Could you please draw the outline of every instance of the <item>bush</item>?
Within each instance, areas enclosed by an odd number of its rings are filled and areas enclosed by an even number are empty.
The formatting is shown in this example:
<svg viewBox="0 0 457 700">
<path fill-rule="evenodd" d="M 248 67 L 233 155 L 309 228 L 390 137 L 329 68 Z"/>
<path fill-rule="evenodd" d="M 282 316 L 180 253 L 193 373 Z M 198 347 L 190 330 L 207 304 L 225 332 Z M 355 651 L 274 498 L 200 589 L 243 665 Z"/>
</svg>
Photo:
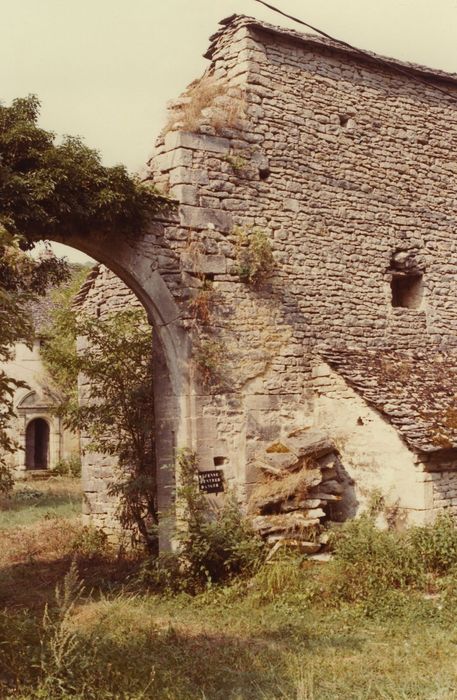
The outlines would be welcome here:
<svg viewBox="0 0 457 700">
<path fill-rule="evenodd" d="M 73 454 L 68 458 L 59 460 L 56 464 L 52 471 L 54 475 L 63 476 L 69 476 L 75 478 L 81 476 L 81 460 L 79 454 Z"/>
<path fill-rule="evenodd" d="M 242 281 L 247 283 L 255 287 L 260 287 L 272 273 L 274 266 L 274 261 L 270 239 L 265 232 L 258 228 L 247 231 L 238 227 L 235 231 L 237 238 L 236 246 L 237 252 L 237 273 Z"/>
<path fill-rule="evenodd" d="M 433 525 L 413 528 L 406 533 L 407 544 L 422 563 L 424 570 L 429 573 L 440 575 L 444 575 L 450 572 L 457 564 L 457 531 L 454 519 L 448 513 L 440 513 L 436 519 Z"/>
<path fill-rule="evenodd" d="M 388 591 L 412 589 L 423 590 L 437 587 L 436 578 L 446 576 L 451 576 L 457 571 L 457 531 L 454 521 L 449 514 L 440 514 L 433 524 L 412 528 L 403 533 L 379 530 L 374 523 L 373 517 L 365 515 L 346 524 L 333 538 L 335 559 L 333 570 L 332 594 L 341 600 L 354 601 L 366 600 L 370 598 L 383 595 Z"/>
<path fill-rule="evenodd" d="M 358 519 L 348 522 L 334 539 L 335 569 L 335 576 L 332 588 L 337 597 L 350 601 L 362 600 L 373 593 L 382 593 L 388 589 L 397 589 L 406 587 L 419 588 L 425 584 L 425 573 L 420 558 L 404 537 L 394 532 L 377 529 L 372 519 L 367 514 Z"/>
</svg>

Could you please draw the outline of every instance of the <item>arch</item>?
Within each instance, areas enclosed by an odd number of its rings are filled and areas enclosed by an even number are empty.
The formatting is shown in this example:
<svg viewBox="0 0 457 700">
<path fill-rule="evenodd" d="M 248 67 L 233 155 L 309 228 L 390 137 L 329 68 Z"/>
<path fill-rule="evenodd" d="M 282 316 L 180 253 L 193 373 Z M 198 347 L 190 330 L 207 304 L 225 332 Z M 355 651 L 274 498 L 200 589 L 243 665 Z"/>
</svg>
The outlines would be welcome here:
<svg viewBox="0 0 457 700">
<path fill-rule="evenodd" d="M 70 246 L 92 257 L 115 273 L 136 296 L 143 306 L 153 330 L 155 369 L 154 375 L 155 439 L 159 515 L 162 521 L 159 527 L 160 547 L 165 548 L 170 547 L 170 517 L 175 477 L 173 467 L 177 447 L 194 447 L 195 406 L 190 386 L 190 343 L 188 334 L 181 322 L 181 311 L 170 289 L 170 280 L 174 290 L 179 277 L 180 261 L 176 253 L 168 248 L 165 240 L 163 223 L 153 221 L 146 232 L 139 236 L 123 237 L 119 236 L 105 237 L 96 233 L 89 235 L 53 236 L 51 240 Z M 83 488 L 90 502 L 91 494 L 95 505 L 97 497 L 89 470 L 85 470 L 83 465 Z M 158 271 L 161 255 L 176 262 L 170 274 L 169 264 L 164 266 L 164 276 Z"/>
<path fill-rule="evenodd" d="M 31 420 L 26 426 L 25 445 L 25 451 L 26 455 L 25 464 L 27 470 L 44 470 L 49 468 L 49 463 L 50 425 L 43 417 L 38 417 Z"/>
</svg>

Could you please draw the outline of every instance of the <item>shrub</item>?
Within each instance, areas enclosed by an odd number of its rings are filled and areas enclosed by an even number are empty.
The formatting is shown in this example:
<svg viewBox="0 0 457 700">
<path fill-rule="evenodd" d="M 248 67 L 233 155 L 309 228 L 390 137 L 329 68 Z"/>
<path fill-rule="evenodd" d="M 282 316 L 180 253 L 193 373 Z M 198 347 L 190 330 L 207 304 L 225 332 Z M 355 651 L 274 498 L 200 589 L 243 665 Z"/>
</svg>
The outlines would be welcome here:
<svg viewBox="0 0 457 700">
<path fill-rule="evenodd" d="M 54 468 L 52 469 L 52 473 L 59 476 L 70 476 L 75 478 L 81 476 L 81 460 L 79 454 L 73 454 L 68 458 L 59 460 L 56 464 Z"/>
<path fill-rule="evenodd" d="M 217 295 L 211 282 L 204 279 L 204 283 L 202 287 L 190 301 L 189 304 L 194 321 L 203 325 L 207 325 L 210 323 L 214 306 L 217 301 Z"/>
<path fill-rule="evenodd" d="M 367 514 L 358 519 L 348 522 L 334 539 L 335 575 L 332 588 L 334 593 L 341 599 L 352 601 L 361 600 L 374 593 L 382 594 L 386 589 L 394 589 L 407 587 L 419 588 L 425 584 L 425 574 L 421 560 L 403 537 L 394 532 L 377 529 L 372 519 Z"/>
<path fill-rule="evenodd" d="M 237 228 L 235 232 L 237 236 L 236 248 L 237 256 L 237 273 L 241 280 L 255 287 L 261 286 L 270 275 L 274 267 L 274 261 L 271 244 L 270 240 L 265 232 L 257 228 L 247 231 L 241 228 Z"/>
<path fill-rule="evenodd" d="M 216 388 L 222 384 L 222 358 L 224 354 L 225 348 L 224 344 L 220 341 L 208 339 L 204 339 L 199 341 L 194 357 L 194 362 L 203 386 L 207 389 L 211 387 Z"/>
<path fill-rule="evenodd" d="M 181 451 L 178 457 L 178 465 L 180 486 L 177 491 L 178 511 L 182 514 L 183 526 L 178 530 L 177 534 L 183 566 L 186 575 L 196 588 L 204 584 L 221 582 L 237 575 L 249 575 L 255 570 L 262 558 L 265 550 L 263 542 L 253 531 L 241 512 L 238 504 L 233 494 L 228 494 L 224 504 L 221 508 L 210 510 L 206 498 L 199 490 L 197 482 L 198 465 L 195 455 L 188 451 Z"/>
<path fill-rule="evenodd" d="M 433 525 L 413 528 L 406 533 L 407 543 L 417 558 L 421 561 L 425 571 L 429 573 L 440 575 L 444 575 L 457 566 L 457 531 L 453 517 L 445 513 L 440 513 L 436 519 Z"/>
</svg>

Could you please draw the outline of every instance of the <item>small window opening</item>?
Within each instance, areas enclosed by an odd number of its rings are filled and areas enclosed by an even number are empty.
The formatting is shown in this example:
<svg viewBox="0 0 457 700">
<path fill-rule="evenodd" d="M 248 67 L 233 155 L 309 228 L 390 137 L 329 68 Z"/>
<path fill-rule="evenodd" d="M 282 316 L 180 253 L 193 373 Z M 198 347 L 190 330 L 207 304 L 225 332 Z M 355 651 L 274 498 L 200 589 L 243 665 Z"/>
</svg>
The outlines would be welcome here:
<svg viewBox="0 0 457 700">
<path fill-rule="evenodd" d="M 422 274 L 413 274 L 393 275 L 391 282 L 392 300 L 392 306 L 395 307 L 414 309 L 420 309 L 423 298 L 423 278 Z"/>
<path fill-rule="evenodd" d="M 339 118 L 340 126 L 344 128 L 347 127 L 349 120 L 349 116 L 344 114 L 340 115 L 339 114 Z"/>
<path fill-rule="evenodd" d="M 271 173 L 270 174 L 270 169 L 267 167 L 262 167 L 264 168 L 259 168 L 259 176 L 261 180 L 267 180 L 269 177 Z"/>
<path fill-rule="evenodd" d="M 214 466 L 219 467 L 225 465 L 227 461 L 227 459 L 226 457 L 218 456 L 216 458 L 215 456 L 213 460 L 214 462 Z"/>
</svg>

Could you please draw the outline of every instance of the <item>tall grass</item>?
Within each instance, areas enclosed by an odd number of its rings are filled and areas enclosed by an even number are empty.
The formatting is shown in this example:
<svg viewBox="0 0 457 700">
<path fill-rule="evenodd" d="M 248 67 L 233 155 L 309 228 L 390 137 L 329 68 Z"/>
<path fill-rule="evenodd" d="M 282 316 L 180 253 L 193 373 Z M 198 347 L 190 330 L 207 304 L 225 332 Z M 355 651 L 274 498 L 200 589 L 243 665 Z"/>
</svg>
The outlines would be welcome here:
<svg viewBox="0 0 457 700">
<path fill-rule="evenodd" d="M 0 697 L 21 700 L 138 700 L 149 697 L 159 700 L 355 700 L 457 700 L 455 657 L 457 610 L 457 536 L 452 520 L 443 517 L 433 526 L 414 529 L 402 534 L 378 531 L 368 517 L 346 525 L 334 539 L 334 560 L 325 565 L 313 563 L 305 557 L 285 554 L 256 568 L 252 576 L 230 576 L 197 589 L 197 594 L 178 592 L 165 595 L 170 579 L 165 576 L 156 594 L 141 588 L 139 577 L 119 577 L 123 559 L 75 522 L 56 519 L 29 527 L 48 534 L 32 564 L 12 564 L 24 551 L 3 555 L 3 572 L 24 572 L 10 589 L 11 601 L 0 615 Z M 58 579 L 47 578 L 47 595 L 28 608 L 16 598 L 19 587 L 33 596 L 42 576 L 57 564 Z M 223 528 L 228 528 L 230 548 L 239 523 L 230 516 Z M 178 566 L 170 576 L 188 578 L 189 572 Z M 219 552 L 220 540 L 211 529 L 210 544 Z M 199 561 L 203 543 L 199 539 L 195 561 Z M 57 544 L 57 530 L 66 532 Z M 156 571 L 164 570 L 158 561 Z M 163 567 L 170 574 L 169 562 Z"/>
</svg>

